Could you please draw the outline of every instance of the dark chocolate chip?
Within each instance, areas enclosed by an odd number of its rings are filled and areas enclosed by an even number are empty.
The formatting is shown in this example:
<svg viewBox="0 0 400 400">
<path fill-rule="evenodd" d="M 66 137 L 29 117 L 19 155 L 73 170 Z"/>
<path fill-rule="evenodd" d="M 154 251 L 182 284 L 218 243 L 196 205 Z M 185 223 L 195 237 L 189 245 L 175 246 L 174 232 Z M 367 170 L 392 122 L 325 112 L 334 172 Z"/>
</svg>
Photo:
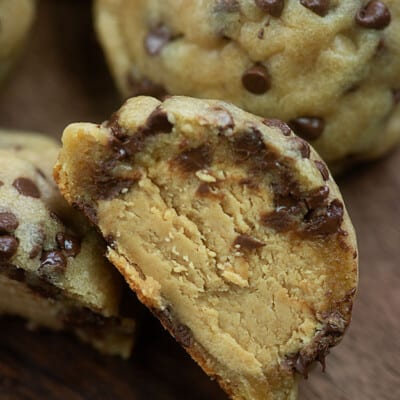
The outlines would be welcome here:
<svg viewBox="0 0 400 400">
<path fill-rule="evenodd" d="M 40 270 L 42 270 L 46 269 L 46 273 L 49 269 L 51 273 L 51 271 L 55 271 L 59 272 L 63 271 L 66 267 L 67 265 L 67 261 L 65 257 L 61 251 L 56 250 L 52 250 L 50 251 L 46 251 L 42 253 L 41 260 Z"/>
<path fill-rule="evenodd" d="M 311 191 L 306 195 L 305 200 L 306 204 L 309 209 L 315 209 L 326 206 L 327 204 L 328 199 L 330 191 L 328 186 L 325 185 Z"/>
<path fill-rule="evenodd" d="M 261 221 L 264 225 L 273 229 L 278 232 L 284 233 L 294 229 L 297 223 L 294 217 L 290 211 L 286 208 L 278 208 L 272 212 L 261 216 Z"/>
<path fill-rule="evenodd" d="M 210 186 L 208 183 L 202 182 L 198 187 L 196 191 L 196 194 L 201 197 L 205 197 L 211 194 L 212 193 L 211 190 Z"/>
<path fill-rule="evenodd" d="M 120 124 L 119 123 L 119 114 L 120 113 L 116 112 L 111 115 L 111 116 L 109 120 L 105 122 L 105 125 L 111 130 L 111 134 L 117 138 L 122 138 L 126 137 L 126 130 L 122 128 Z"/>
<path fill-rule="evenodd" d="M 255 4 L 262 10 L 265 12 L 269 13 L 271 16 L 276 17 L 280 17 L 282 13 L 284 6 L 284 0 L 255 0 Z"/>
<path fill-rule="evenodd" d="M 253 155 L 261 155 L 266 149 L 262 136 L 261 132 L 256 129 L 252 129 L 247 132 L 241 135 L 234 138 L 233 144 L 235 153 L 239 157 L 239 161 L 244 161 L 248 159 Z"/>
<path fill-rule="evenodd" d="M 240 10 L 240 5 L 238 1 L 239 0 L 217 0 L 214 9 L 215 12 L 221 12 L 232 13 L 239 12 Z"/>
<path fill-rule="evenodd" d="M 322 17 L 326 15 L 328 13 L 330 5 L 330 0 L 300 0 L 301 5 L 309 9 L 316 14 Z"/>
<path fill-rule="evenodd" d="M 167 94 L 166 89 L 160 84 L 156 83 L 145 77 L 144 77 L 139 80 L 134 78 L 131 73 L 127 73 L 127 82 L 129 89 L 130 93 L 130 97 L 133 97 L 141 95 L 152 96 L 159 99 L 163 99 Z"/>
<path fill-rule="evenodd" d="M 31 234 L 31 239 L 33 243 L 32 247 L 29 253 L 29 258 L 32 259 L 36 257 L 42 252 L 43 248 L 43 244 L 46 237 L 46 235 L 42 227 L 38 227 L 36 231 L 32 236 Z M 53 213 L 49 214 L 52 215 Z"/>
<path fill-rule="evenodd" d="M 242 78 L 242 83 L 246 90 L 254 94 L 259 95 L 263 94 L 268 91 L 271 87 L 271 78 L 269 73 L 266 67 L 260 64 L 258 64 L 251 67 L 243 73 Z"/>
<path fill-rule="evenodd" d="M 296 134 L 306 140 L 311 141 L 318 139 L 322 135 L 325 128 L 325 122 L 322 118 L 316 117 L 300 117 L 289 122 L 289 125 Z"/>
<path fill-rule="evenodd" d="M 280 120 L 276 119 L 265 119 L 264 121 L 263 119 L 263 124 L 269 127 L 276 128 L 277 128 L 281 131 L 284 136 L 290 136 L 291 134 L 291 130 L 289 126 L 287 124 Z"/>
<path fill-rule="evenodd" d="M 207 167 L 211 164 L 212 160 L 212 154 L 211 150 L 209 146 L 204 144 L 196 148 L 190 149 L 180 153 L 174 160 L 185 172 L 195 172 L 199 170 L 203 169 Z"/>
<path fill-rule="evenodd" d="M 34 182 L 31 179 L 27 178 L 21 177 L 16 179 L 15 179 L 13 183 L 14 188 L 21 194 L 25 196 L 36 198 L 40 198 L 40 192 L 38 188 Z"/>
<path fill-rule="evenodd" d="M 60 249 L 64 251 L 65 254 L 69 257 L 75 257 L 79 254 L 81 247 L 81 243 L 79 239 L 72 235 L 65 232 L 58 232 L 56 235 L 56 241 Z"/>
<path fill-rule="evenodd" d="M 358 25 L 367 28 L 379 30 L 386 28 L 390 24 L 391 20 L 391 14 L 387 6 L 383 2 L 376 0 L 371 0 L 357 12 L 355 19 Z"/>
<path fill-rule="evenodd" d="M 327 181 L 329 178 L 329 171 L 324 162 L 317 160 L 314 161 L 315 165 L 321 174 L 321 177 L 322 175 L 324 181 Z"/>
<path fill-rule="evenodd" d="M 146 123 L 146 132 L 147 134 L 170 133 L 173 128 L 173 124 L 168 120 L 168 116 L 165 110 L 158 107 L 148 116 Z"/>
<path fill-rule="evenodd" d="M 89 220 L 93 225 L 96 225 L 98 221 L 97 220 L 97 212 L 95 208 L 91 205 L 87 203 L 79 202 L 73 202 L 72 205 L 75 208 L 82 211 L 84 214 Z"/>
<path fill-rule="evenodd" d="M 311 153 L 311 150 L 309 144 L 304 140 L 299 137 L 294 137 L 290 139 L 290 142 L 294 149 L 295 149 L 301 153 L 302 158 L 309 158 Z"/>
<path fill-rule="evenodd" d="M 339 230 L 343 221 L 344 209 L 343 205 L 338 199 L 334 199 L 327 207 L 319 209 L 313 210 L 305 217 L 305 224 L 304 233 L 310 235 L 322 236 L 337 233 Z"/>
<path fill-rule="evenodd" d="M 126 178 L 114 177 L 107 174 L 100 174 L 95 176 L 94 183 L 96 194 L 98 199 L 107 200 L 113 199 L 119 195 L 125 190 L 129 190 L 135 183 L 139 181 L 140 177 L 139 175 L 135 177 Z"/>
<path fill-rule="evenodd" d="M 400 103 L 400 89 L 393 89 L 392 92 L 394 104 L 396 104 Z"/>
<path fill-rule="evenodd" d="M 3 235 L 1 236 L 0 237 L 0 261 L 10 260 L 9 259 L 16 253 L 19 244 L 18 239 L 11 235 Z"/>
<path fill-rule="evenodd" d="M 258 39 L 262 40 L 264 38 L 264 34 L 265 32 L 264 28 L 262 28 L 258 31 L 257 35 Z"/>
<path fill-rule="evenodd" d="M 9 212 L 1 212 L 0 215 L 0 234 L 3 233 L 11 233 L 18 227 L 19 223 L 16 216 L 13 213 Z"/>
<path fill-rule="evenodd" d="M 158 55 L 171 39 L 172 37 L 170 29 L 166 25 L 161 25 L 156 27 L 149 31 L 144 40 L 144 43 L 147 53 L 152 56 Z"/>
<path fill-rule="evenodd" d="M 262 242 L 255 238 L 248 235 L 246 235 L 242 234 L 237 236 L 233 243 L 234 246 L 239 245 L 240 249 L 247 250 L 254 250 L 262 247 L 266 244 Z"/>
<path fill-rule="evenodd" d="M 171 333 L 175 338 L 178 343 L 187 348 L 192 347 L 194 340 L 192 332 L 189 327 L 180 323 L 173 315 L 169 308 L 166 308 L 162 310 L 156 309 L 152 309 L 152 311 L 160 320 L 163 324 Z"/>
</svg>

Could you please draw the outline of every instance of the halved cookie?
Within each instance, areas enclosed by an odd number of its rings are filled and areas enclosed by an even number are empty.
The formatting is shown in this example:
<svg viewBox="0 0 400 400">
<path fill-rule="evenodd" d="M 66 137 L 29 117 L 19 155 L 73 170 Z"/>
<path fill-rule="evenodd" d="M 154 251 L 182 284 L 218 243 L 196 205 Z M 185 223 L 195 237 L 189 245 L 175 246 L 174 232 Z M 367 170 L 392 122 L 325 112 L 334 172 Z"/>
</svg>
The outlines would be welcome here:
<svg viewBox="0 0 400 400">
<path fill-rule="evenodd" d="M 55 171 L 55 178 L 63 194 L 70 203 L 80 208 L 99 229 L 108 243 L 108 258 L 120 271 L 141 300 L 210 376 L 214 376 L 233 399 L 291 399 L 296 397 L 296 372 L 306 375 L 309 365 L 317 360 L 323 363 L 329 349 L 340 341 L 350 321 L 352 304 L 357 284 L 357 255 L 355 234 L 338 189 L 324 163 L 308 144 L 293 134 L 287 125 L 279 121 L 258 118 L 224 102 L 172 97 L 162 102 L 150 97 L 137 97 L 130 100 L 103 125 L 73 123 L 64 132 L 62 149 Z"/>
</svg>

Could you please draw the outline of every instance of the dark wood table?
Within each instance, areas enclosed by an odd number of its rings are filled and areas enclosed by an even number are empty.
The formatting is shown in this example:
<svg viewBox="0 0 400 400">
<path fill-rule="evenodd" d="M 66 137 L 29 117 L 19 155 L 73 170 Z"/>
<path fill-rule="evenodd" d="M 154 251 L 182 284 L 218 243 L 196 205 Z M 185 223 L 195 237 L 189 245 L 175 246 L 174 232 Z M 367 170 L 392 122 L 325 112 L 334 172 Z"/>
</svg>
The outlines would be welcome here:
<svg viewBox="0 0 400 400">
<path fill-rule="evenodd" d="M 346 337 L 327 359 L 327 372 L 323 374 L 317 370 L 301 386 L 300 399 L 307 400 L 396 400 L 400 398 L 400 152 L 395 151 L 385 159 L 359 168 L 338 181 L 357 230 L 360 249 L 360 286 L 351 327 Z M 227 399 L 216 384 L 210 381 L 149 314 L 145 314 L 134 354 L 129 361 L 102 356 L 69 336 L 45 332 L 31 333 L 25 330 L 23 321 L 11 319 L 0 320 L 0 400 L 42 399 L 71 400 L 111 400 Z M 37 20 L 21 60 L 6 83 L 0 89 L 0 126 L 40 131 L 59 138 L 64 127 L 71 121 L 87 121 L 100 122 L 119 106 L 120 100 L 114 88 L 92 30 L 89 0 L 41 0 Z"/>
</svg>

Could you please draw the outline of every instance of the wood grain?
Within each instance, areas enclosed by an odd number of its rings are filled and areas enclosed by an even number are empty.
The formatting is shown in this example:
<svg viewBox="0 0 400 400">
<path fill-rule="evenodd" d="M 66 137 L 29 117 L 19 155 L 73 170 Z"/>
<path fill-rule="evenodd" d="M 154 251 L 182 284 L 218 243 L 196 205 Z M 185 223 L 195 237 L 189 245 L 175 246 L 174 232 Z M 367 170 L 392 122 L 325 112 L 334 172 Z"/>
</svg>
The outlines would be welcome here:
<svg viewBox="0 0 400 400">
<path fill-rule="evenodd" d="M 385 159 L 359 168 L 338 181 L 358 233 L 361 260 L 359 295 L 355 306 L 353 322 L 346 337 L 327 359 L 328 368 L 325 374 L 317 370 L 301 386 L 300 400 L 396 400 L 400 397 L 400 151 L 395 151 Z M 68 336 L 44 332 L 31 333 L 23 329 L 23 322 L 11 319 L 0 320 L 0 400 L 36 400 L 40 399 L 75 400 L 132 399 L 136 400 L 205 399 L 225 399 L 225 396 L 215 383 L 211 382 L 150 315 L 146 314 L 140 332 L 135 353 L 128 362 L 110 357 L 104 357 Z M 100 122 L 119 106 L 120 101 L 109 75 L 91 27 L 90 2 L 83 0 L 41 0 L 38 17 L 22 58 L 7 83 L 0 88 L 0 126 L 40 131 L 59 138 L 63 129 L 69 122 L 78 121 Z"/>
</svg>

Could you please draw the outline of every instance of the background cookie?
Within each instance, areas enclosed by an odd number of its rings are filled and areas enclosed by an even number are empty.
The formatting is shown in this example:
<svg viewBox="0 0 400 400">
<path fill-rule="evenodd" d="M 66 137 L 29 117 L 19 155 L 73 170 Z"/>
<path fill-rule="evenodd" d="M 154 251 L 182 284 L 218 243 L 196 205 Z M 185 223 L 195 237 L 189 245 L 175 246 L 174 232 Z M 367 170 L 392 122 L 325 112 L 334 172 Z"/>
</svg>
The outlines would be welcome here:
<svg viewBox="0 0 400 400">
<path fill-rule="evenodd" d="M 21 47 L 28 33 L 34 17 L 35 11 L 35 4 L 36 0 L 0 0 L 0 81 L 2 80 L 9 70 L 18 54 Z"/>
<path fill-rule="evenodd" d="M 40 135 L 0 132 L 0 314 L 18 315 L 27 319 L 31 326 L 43 326 L 58 330 L 63 329 L 71 331 L 103 352 L 128 357 L 132 346 L 134 322 L 118 316 L 122 291 L 122 281 L 103 256 L 104 250 L 98 236 L 78 213 L 70 208 L 60 195 L 51 175 L 53 165 L 59 149 L 55 141 Z"/>
<path fill-rule="evenodd" d="M 337 188 L 325 165 L 307 143 L 294 135 L 286 124 L 276 120 L 264 120 L 221 101 L 207 101 L 174 96 L 161 103 L 153 98 L 139 97 L 130 100 L 103 125 L 74 124 L 65 129 L 60 157 L 55 169 L 55 177 L 66 199 L 81 208 L 98 227 L 109 245 L 108 257 L 118 268 L 143 302 L 210 376 L 214 376 L 234 399 L 296 399 L 296 372 L 306 376 L 309 366 L 316 360 L 323 363 L 329 349 L 340 341 L 350 320 L 352 303 L 357 283 L 357 255 L 354 231 Z"/>
<path fill-rule="evenodd" d="M 151 0 L 97 0 L 95 6 L 96 28 L 118 86 L 125 96 L 139 94 L 161 95 L 166 93 L 227 100 L 249 111 L 262 116 L 282 119 L 290 124 L 297 134 L 310 141 L 324 159 L 337 171 L 360 160 L 378 157 L 390 149 L 400 138 L 399 82 L 400 70 L 400 3 L 394 0 L 376 1 L 346 0 L 316 1 L 284 0 L 274 1 L 252 0 L 212 0 L 186 3 L 176 0 L 157 1 Z"/>
</svg>

